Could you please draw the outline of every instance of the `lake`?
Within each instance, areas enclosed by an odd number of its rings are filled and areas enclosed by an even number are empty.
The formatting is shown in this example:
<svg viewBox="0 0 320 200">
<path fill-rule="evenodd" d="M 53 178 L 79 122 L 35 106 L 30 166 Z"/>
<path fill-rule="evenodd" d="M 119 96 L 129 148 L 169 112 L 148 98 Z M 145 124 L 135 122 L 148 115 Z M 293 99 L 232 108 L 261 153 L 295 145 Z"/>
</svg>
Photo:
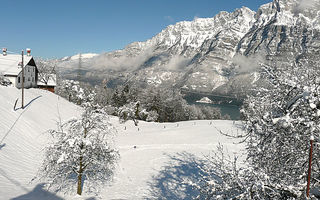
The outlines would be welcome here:
<svg viewBox="0 0 320 200">
<path fill-rule="evenodd" d="M 189 103 L 187 104 L 203 105 L 215 107 L 220 109 L 222 116 L 228 114 L 232 120 L 239 120 L 240 118 L 240 108 L 242 104 L 242 101 L 235 98 L 214 95 L 204 94 L 198 94 L 194 93 L 184 92 L 184 99 Z M 203 103 L 195 102 L 204 97 L 208 97 L 211 101 L 212 99 L 213 103 Z"/>
</svg>

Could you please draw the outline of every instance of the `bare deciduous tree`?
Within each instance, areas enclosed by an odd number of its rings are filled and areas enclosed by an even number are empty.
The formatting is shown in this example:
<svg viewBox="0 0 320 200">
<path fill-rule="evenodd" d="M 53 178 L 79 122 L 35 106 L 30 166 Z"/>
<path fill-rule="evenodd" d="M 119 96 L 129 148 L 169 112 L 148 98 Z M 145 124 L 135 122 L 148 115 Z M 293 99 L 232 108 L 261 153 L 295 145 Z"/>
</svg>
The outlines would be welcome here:
<svg viewBox="0 0 320 200">
<path fill-rule="evenodd" d="M 52 187 L 57 191 L 72 187 L 77 181 L 77 194 L 81 195 L 84 182 L 86 179 L 86 188 L 93 190 L 97 183 L 103 183 L 111 178 L 116 161 L 119 156 L 118 152 L 113 147 L 110 139 L 115 134 L 115 130 L 109 122 L 104 112 L 100 110 L 94 110 L 87 108 L 80 119 L 73 119 L 59 126 L 58 130 L 50 130 L 55 142 L 46 148 L 45 158 L 41 169 L 40 170 L 44 179 L 49 180 L 49 188 Z"/>
</svg>

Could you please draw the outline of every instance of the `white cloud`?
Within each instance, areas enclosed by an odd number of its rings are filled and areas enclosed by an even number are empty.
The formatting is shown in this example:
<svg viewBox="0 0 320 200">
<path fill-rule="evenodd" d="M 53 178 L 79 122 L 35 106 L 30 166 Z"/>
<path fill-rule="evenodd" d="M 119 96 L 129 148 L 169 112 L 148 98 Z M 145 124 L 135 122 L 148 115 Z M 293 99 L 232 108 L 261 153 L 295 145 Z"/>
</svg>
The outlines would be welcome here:
<svg viewBox="0 0 320 200">
<path fill-rule="evenodd" d="M 182 56 L 176 55 L 174 56 L 173 56 L 165 66 L 162 66 L 166 69 L 172 71 L 179 71 L 185 68 L 189 62 L 191 60 L 189 59 L 188 59 Z"/>
<path fill-rule="evenodd" d="M 260 64 L 265 62 L 266 60 L 266 54 L 264 53 L 257 53 L 259 54 L 254 54 L 247 57 L 248 56 L 241 55 L 239 54 L 234 56 L 232 60 L 233 60 L 233 63 L 239 66 L 238 72 L 251 72 L 255 71 L 260 68 Z"/>
<path fill-rule="evenodd" d="M 97 57 L 91 61 L 88 66 L 95 66 L 95 68 L 102 69 L 109 69 L 118 71 L 123 70 L 134 70 L 141 66 L 145 61 L 151 57 L 153 52 L 153 48 L 150 48 L 140 52 L 138 56 L 131 57 L 131 56 L 122 55 L 118 57 L 115 56 L 113 57 L 109 55 L 105 55 L 103 54 Z"/>
<path fill-rule="evenodd" d="M 170 22 L 174 22 L 174 18 L 171 16 L 165 16 L 164 18 Z"/>
<path fill-rule="evenodd" d="M 316 6 L 317 4 L 318 2 L 319 4 L 319 0 L 301 0 L 300 3 L 299 3 L 297 8 L 300 10 L 302 10 L 312 8 Z"/>
</svg>

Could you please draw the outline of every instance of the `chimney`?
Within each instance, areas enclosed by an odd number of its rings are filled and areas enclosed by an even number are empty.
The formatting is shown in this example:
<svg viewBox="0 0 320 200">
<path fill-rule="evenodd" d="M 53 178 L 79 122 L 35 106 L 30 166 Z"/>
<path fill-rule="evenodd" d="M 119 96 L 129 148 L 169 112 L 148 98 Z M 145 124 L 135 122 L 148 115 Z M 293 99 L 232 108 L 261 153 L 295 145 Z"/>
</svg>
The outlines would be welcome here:
<svg viewBox="0 0 320 200">
<path fill-rule="evenodd" d="M 2 51 L 3 56 L 6 56 L 7 54 L 7 48 L 3 48 Z"/>
<path fill-rule="evenodd" d="M 31 56 L 31 49 L 29 48 L 26 49 L 27 53 L 27 56 Z"/>
</svg>

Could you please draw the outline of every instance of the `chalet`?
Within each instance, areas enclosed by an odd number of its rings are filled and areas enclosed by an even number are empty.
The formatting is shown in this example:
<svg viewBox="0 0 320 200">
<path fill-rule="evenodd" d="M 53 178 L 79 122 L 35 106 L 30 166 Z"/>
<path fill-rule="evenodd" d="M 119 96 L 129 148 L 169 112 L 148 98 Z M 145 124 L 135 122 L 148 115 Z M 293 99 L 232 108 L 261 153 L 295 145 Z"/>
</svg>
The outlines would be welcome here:
<svg viewBox="0 0 320 200">
<path fill-rule="evenodd" d="M 0 54 L 0 75 L 4 76 L 6 78 L 11 81 L 11 82 L 14 87 L 21 88 L 22 86 L 22 66 L 24 70 L 24 88 L 35 88 L 37 87 L 38 75 L 38 70 L 34 60 L 32 56 L 31 55 L 31 50 L 27 48 L 27 55 L 23 55 L 23 67 L 22 64 L 22 55 L 14 54 L 7 54 L 7 49 L 3 47 L 2 54 Z"/>
</svg>

